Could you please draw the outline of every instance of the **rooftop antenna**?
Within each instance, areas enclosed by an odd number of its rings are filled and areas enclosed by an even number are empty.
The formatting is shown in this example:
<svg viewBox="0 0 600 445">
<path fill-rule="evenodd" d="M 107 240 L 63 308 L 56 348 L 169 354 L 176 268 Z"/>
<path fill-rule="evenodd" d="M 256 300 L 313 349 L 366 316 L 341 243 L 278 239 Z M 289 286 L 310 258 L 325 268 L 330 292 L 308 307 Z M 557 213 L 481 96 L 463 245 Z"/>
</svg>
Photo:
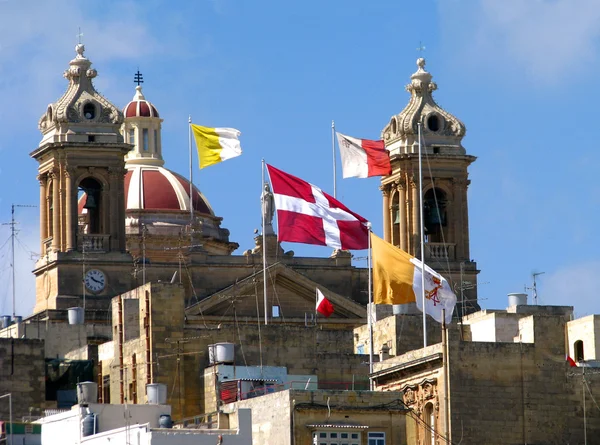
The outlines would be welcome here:
<svg viewBox="0 0 600 445">
<path fill-rule="evenodd" d="M 545 274 L 545 272 L 535 272 L 531 274 L 533 279 L 533 284 L 531 288 L 525 288 L 527 289 L 525 290 L 530 289 L 532 290 L 534 305 L 538 305 L 538 301 L 537 286 L 536 277 L 540 275 Z"/>
<path fill-rule="evenodd" d="M 11 223 L 3 223 L 3 225 L 11 225 L 11 255 L 12 279 L 12 316 L 14 320 L 16 313 L 16 305 L 15 272 L 15 240 L 16 232 L 15 228 L 16 224 L 14 214 L 15 216 L 15 207 L 23 207 L 30 208 L 37 207 L 34 205 L 28 205 L 12 204 L 11 209 Z"/>
</svg>

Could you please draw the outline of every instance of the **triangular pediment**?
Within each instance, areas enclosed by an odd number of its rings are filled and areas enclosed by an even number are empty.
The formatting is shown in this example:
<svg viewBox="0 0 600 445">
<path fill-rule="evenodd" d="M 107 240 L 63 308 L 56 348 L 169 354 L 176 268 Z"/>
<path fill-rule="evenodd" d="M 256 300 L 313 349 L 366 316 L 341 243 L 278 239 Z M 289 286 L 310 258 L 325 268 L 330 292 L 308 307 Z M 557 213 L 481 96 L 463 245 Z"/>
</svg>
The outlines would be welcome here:
<svg viewBox="0 0 600 445">
<path fill-rule="evenodd" d="M 351 320 L 366 319 L 367 313 L 366 308 L 348 297 L 338 294 L 285 265 L 281 263 L 276 263 L 266 269 L 267 283 L 267 308 L 270 319 L 273 315 L 273 306 L 277 306 L 279 311 L 279 317 L 274 317 L 282 321 L 289 319 L 297 320 L 314 317 L 316 302 L 316 288 L 320 289 L 325 296 L 334 306 L 336 312 L 327 320 L 353 319 Z M 257 315 L 262 319 L 264 315 L 264 274 L 262 270 L 250 275 L 211 295 L 186 309 L 186 315 L 191 316 L 199 315 L 206 316 L 234 316 L 240 319 L 256 319 Z"/>
</svg>

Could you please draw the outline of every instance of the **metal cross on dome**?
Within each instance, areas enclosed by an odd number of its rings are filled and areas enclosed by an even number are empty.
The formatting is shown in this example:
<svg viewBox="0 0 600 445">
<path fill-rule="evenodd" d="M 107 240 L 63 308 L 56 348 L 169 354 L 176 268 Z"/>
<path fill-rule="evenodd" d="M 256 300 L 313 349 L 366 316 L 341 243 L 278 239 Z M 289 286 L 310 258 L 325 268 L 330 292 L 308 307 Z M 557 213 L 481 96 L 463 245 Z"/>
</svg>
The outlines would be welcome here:
<svg viewBox="0 0 600 445">
<path fill-rule="evenodd" d="M 415 49 L 421 53 L 425 51 L 426 49 L 427 48 L 423 45 L 421 41 L 419 43 L 419 47 L 418 47 Z"/>
<path fill-rule="evenodd" d="M 81 39 L 83 35 L 82 31 L 81 33 L 81 29 L 79 26 L 78 30 L 78 34 L 76 36 L 78 39 L 78 43 L 80 44 L 82 43 L 82 39 Z"/>
<path fill-rule="evenodd" d="M 142 73 L 138 69 L 134 77 L 134 83 L 137 83 L 138 87 L 141 83 L 144 83 L 143 77 Z"/>
</svg>

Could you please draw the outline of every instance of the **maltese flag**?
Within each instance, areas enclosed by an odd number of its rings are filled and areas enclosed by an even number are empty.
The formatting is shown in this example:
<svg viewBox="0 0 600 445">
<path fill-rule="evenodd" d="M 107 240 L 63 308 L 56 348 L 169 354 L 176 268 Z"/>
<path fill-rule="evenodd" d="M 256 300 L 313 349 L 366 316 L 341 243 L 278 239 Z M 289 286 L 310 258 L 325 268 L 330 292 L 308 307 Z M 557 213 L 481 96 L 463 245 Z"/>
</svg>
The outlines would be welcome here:
<svg viewBox="0 0 600 445">
<path fill-rule="evenodd" d="M 365 178 L 375 176 L 385 176 L 391 174 L 391 166 L 389 154 L 382 140 L 376 141 L 360 139 L 344 135 L 338 132 L 337 135 L 342 164 L 343 178 L 348 178 L 352 177 Z"/>
<path fill-rule="evenodd" d="M 277 211 L 278 240 L 292 242 L 328 246 L 335 249 L 348 250 L 360 250 L 368 248 L 368 221 L 361 216 L 351 211 L 341 203 L 315 186 L 303 180 L 268 165 L 267 166 L 271 181 L 275 207 Z"/>
<path fill-rule="evenodd" d="M 317 299 L 316 306 L 316 311 L 326 317 L 328 317 L 332 315 L 334 311 L 334 307 L 330 301 L 326 298 L 318 288 L 316 288 Z"/>
</svg>

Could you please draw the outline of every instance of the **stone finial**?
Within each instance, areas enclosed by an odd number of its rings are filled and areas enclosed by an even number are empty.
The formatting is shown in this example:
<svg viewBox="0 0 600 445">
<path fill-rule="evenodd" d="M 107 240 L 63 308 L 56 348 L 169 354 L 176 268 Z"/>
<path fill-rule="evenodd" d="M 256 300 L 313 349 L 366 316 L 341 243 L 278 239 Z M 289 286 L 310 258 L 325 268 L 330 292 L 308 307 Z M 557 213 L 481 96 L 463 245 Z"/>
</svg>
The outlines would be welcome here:
<svg viewBox="0 0 600 445">
<path fill-rule="evenodd" d="M 82 44 L 80 43 L 76 45 L 75 50 L 77 54 L 76 58 L 79 59 L 83 59 L 86 57 L 84 56 L 85 46 Z"/>
</svg>

